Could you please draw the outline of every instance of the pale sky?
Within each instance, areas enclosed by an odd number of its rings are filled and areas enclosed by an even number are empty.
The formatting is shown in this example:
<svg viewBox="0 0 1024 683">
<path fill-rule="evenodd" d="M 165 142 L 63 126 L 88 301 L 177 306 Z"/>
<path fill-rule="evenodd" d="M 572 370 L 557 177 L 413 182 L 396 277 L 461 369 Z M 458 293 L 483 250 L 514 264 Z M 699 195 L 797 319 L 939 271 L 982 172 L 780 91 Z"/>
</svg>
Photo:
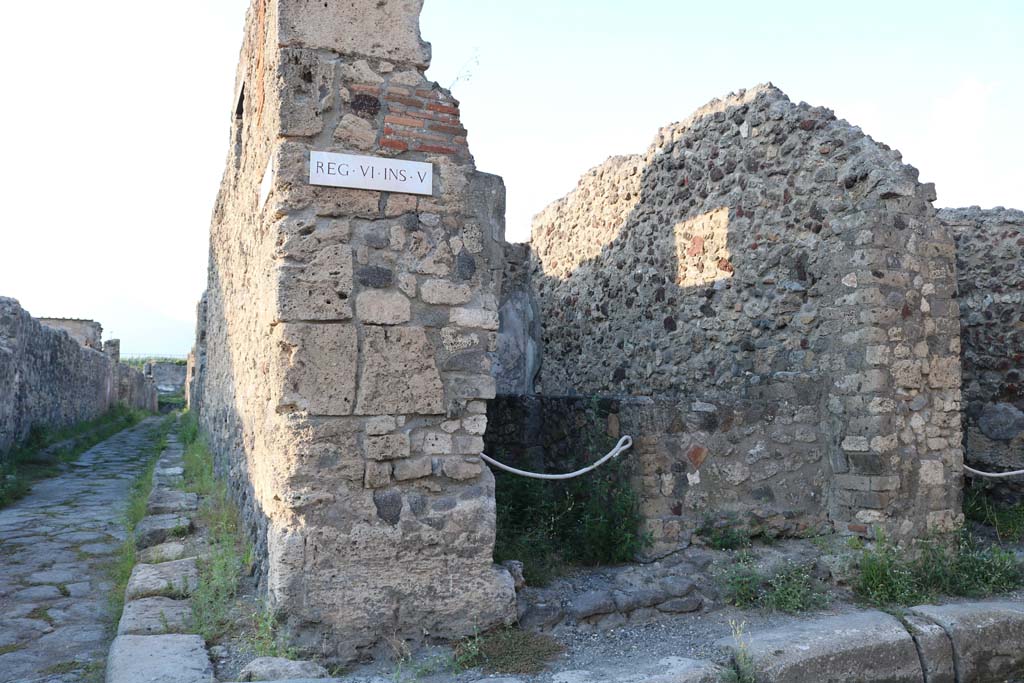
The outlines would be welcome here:
<svg viewBox="0 0 1024 683">
<path fill-rule="evenodd" d="M 504 176 L 508 194 L 508 237 L 527 240 L 531 216 L 573 188 L 581 173 L 613 154 L 642 152 L 660 126 L 684 118 L 703 103 L 730 91 L 770 80 L 795 100 L 826 106 L 896 149 L 938 188 L 938 206 L 1024 207 L 1024 138 L 1020 133 L 1024 92 L 1024 2 L 860 2 L 841 6 L 818 2 L 683 2 L 679 0 L 426 0 L 421 30 L 435 52 L 429 75 L 460 98 L 471 149 L 481 170 Z M 51 0 L 0 4 L 4 98 L 0 126 L 8 134 L 0 177 L 5 211 L 0 227 L 0 295 L 16 297 L 33 315 L 94 318 L 104 325 L 105 338 L 120 337 L 124 354 L 186 354 L 192 343 L 195 305 L 206 283 L 208 223 L 227 150 L 234 75 L 247 0 L 97 0 Z"/>
</svg>

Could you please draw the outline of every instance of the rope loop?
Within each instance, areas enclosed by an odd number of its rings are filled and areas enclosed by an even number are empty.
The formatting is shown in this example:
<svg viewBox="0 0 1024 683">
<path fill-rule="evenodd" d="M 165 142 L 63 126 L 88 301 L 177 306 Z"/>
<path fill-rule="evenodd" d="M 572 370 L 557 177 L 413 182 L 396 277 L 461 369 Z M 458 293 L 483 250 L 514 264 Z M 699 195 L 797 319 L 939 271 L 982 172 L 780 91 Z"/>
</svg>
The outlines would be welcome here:
<svg viewBox="0 0 1024 683">
<path fill-rule="evenodd" d="M 530 472 L 508 466 L 497 461 L 482 453 L 481 458 L 488 463 L 510 473 L 525 477 L 546 480 L 563 480 L 573 478 L 594 470 L 609 460 L 614 458 L 632 446 L 632 438 L 628 435 L 624 435 L 610 452 L 593 464 L 574 472 L 562 474 L 547 474 Z"/>
</svg>

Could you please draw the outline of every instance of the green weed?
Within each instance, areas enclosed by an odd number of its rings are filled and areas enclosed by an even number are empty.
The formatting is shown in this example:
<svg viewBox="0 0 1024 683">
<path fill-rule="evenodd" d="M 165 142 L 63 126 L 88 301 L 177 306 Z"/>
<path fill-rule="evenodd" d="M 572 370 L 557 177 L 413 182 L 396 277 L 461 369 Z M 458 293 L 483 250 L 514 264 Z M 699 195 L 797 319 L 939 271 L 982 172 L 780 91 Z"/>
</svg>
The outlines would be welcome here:
<svg viewBox="0 0 1024 683">
<path fill-rule="evenodd" d="M 825 608 L 828 604 L 828 596 L 818 585 L 812 576 L 808 566 L 796 563 L 787 563 L 770 578 L 762 600 L 763 607 L 770 610 L 794 613 Z"/>
<path fill-rule="evenodd" d="M 873 548 L 863 550 L 859 558 L 857 575 L 852 586 L 855 594 L 863 601 L 876 606 L 910 605 L 933 600 L 940 596 L 983 597 L 1011 590 L 1024 585 L 1024 570 L 1013 554 L 996 546 L 983 546 L 967 532 L 961 532 L 952 546 L 934 540 L 920 541 L 912 551 L 897 548 L 880 535 Z"/>
<path fill-rule="evenodd" d="M 230 631 L 236 623 L 233 611 L 241 577 L 248 562 L 250 550 L 240 534 L 238 510 L 230 499 L 225 483 L 215 478 L 212 454 L 204 439 L 199 433 L 194 415 L 186 412 L 179 422 L 179 439 L 185 446 L 183 462 L 183 489 L 200 494 L 202 501 L 198 513 L 201 523 L 207 530 L 207 550 L 199 564 L 199 581 L 191 597 L 193 617 L 192 628 L 209 642 L 218 640 Z M 258 642 L 265 643 L 259 629 L 267 624 L 256 618 L 255 627 Z"/>
<path fill-rule="evenodd" d="M 999 504 L 991 500 L 983 486 L 975 486 L 965 491 L 964 512 L 967 519 L 993 528 L 1000 542 L 1019 542 L 1024 540 L 1024 503 L 1018 503 L 1014 505 Z"/>
<path fill-rule="evenodd" d="M 565 649 L 558 641 L 547 635 L 511 627 L 466 639 L 455 646 L 454 661 L 460 669 L 480 667 L 489 673 L 526 674 L 539 673 L 553 657 L 561 653 Z"/>
<path fill-rule="evenodd" d="M 788 562 L 769 573 L 760 572 L 754 564 L 754 558 L 747 553 L 740 553 L 720 573 L 718 579 L 727 603 L 743 608 L 759 607 L 768 610 L 795 613 L 824 608 L 828 605 L 828 595 L 813 577 L 807 565 L 792 562 Z"/>
<path fill-rule="evenodd" d="M 289 638 L 281 629 L 280 623 L 275 613 L 268 605 L 264 605 L 252 615 L 252 633 L 247 639 L 250 648 L 256 656 L 269 657 L 280 657 L 288 659 L 295 659 L 298 655 L 297 649 L 290 645 Z"/>
<path fill-rule="evenodd" d="M 723 671 L 720 677 L 721 683 L 756 683 L 756 671 L 752 657 L 749 653 L 747 644 L 744 638 L 745 622 L 736 623 L 733 619 L 729 622 L 736 645 L 736 649 L 731 662 L 732 667 Z"/>
</svg>

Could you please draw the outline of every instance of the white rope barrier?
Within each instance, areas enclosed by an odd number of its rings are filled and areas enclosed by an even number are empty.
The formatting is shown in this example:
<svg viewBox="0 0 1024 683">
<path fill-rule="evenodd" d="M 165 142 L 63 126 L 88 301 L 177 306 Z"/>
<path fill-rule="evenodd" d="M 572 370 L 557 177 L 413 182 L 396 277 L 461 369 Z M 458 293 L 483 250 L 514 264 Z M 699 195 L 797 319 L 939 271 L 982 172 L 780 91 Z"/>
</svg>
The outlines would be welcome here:
<svg viewBox="0 0 1024 683">
<path fill-rule="evenodd" d="M 614 458 L 624 451 L 630 448 L 633 442 L 629 435 L 624 435 L 612 450 L 595 463 L 577 471 L 563 474 L 546 474 L 524 471 L 503 464 L 482 453 L 481 458 L 490 464 L 513 474 L 525 477 L 548 480 L 561 480 L 573 478 L 594 470 L 609 460 Z"/>
<path fill-rule="evenodd" d="M 1020 475 L 1024 474 L 1024 470 L 1016 470 L 998 473 L 992 473 L 980 471 L 972 468 L 964 464 L 964 470 L 970 474 L 977 476 L 991 478 L 1001 478 Z"/>
</svg>

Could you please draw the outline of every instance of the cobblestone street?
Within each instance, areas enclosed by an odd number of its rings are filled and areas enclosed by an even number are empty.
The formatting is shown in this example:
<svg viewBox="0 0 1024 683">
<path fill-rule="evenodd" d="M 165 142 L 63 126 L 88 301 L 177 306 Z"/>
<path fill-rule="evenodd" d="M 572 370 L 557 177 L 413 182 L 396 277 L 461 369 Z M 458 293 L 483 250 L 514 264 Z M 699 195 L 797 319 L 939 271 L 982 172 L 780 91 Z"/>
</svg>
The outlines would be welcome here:
<svg viewBox="0 0 1024 683">
<path fill-rule="evenodd" d="M 4 683 L 58 683 L 97 680 L 101 674 L 111 632 L 111 615 L 107 612 L 110 585 L 106 570 L 124 537 L 123 518 L 133 480 L 144 467 L 150 441 L 161 418 L 153 417 L 104 441 L 83 454 L 64 474 L 38 482 L 28 496 L 0 512 L 0 649 L 0 680 Z"/>
</svg>

